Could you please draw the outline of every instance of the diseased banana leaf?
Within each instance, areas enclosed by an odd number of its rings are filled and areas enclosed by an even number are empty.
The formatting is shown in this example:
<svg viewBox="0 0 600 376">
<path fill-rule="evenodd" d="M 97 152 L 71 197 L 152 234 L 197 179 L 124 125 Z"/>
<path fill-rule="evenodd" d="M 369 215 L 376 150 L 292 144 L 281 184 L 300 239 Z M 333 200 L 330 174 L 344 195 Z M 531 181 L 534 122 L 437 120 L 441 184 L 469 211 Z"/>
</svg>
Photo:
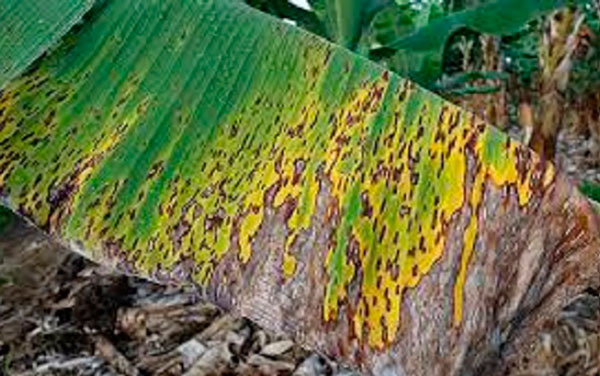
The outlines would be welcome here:
<svg viewBox="0 0 600 376">
<path fill-rule="evenodd" d="M 589 285 L 600 285 L 597 219 L 587 203 L 548 164 L 521 145 L 467 113 L 369 61 L 233 0 L 171 0 L 165 1 L 107 0 L 89 13 L 84 24 L 67 35 L 59 45 L 4 88 L 0 96 L 0 198 L 7 205 L 73 249 L 114 268 L 162 281 L 196 284 L 210 300 L 250 318 L 268 328 L 289 333 L 301 342 L 375 374 L 456 375 L 485 370 L 490 364 L 498 374 L 536 338 L 531 334 L 547 323 L 570 295 Z"/>
<path fill-rule="evenodd" d="M 2 0 L 0 6 L 0 90 L 11 79 L 17 76 L 31 63 L 50 47 L 74 25 L 79 22 L 85 13 L 92 7 L 94 0 Z"/>
</svg>

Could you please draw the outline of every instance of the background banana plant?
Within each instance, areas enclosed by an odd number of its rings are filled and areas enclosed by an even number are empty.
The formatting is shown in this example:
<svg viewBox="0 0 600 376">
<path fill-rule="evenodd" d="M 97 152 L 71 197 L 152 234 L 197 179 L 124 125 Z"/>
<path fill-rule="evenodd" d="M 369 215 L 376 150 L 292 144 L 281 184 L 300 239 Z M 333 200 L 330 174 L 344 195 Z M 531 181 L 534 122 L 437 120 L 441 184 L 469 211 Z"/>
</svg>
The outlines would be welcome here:
<svg viewBox="0 0 600 376">
<path fill-rule="evenodd" d="M 68 29 L 56 3 L 13 0 L 4 2 L 0 14 L 17 24 L 9 9 L 21 6 L 31 11 L 26 20 L 41 20 L 50 27 L 16 41 L 16 36 L 0 39 L 1 66 L 8 66 L 0 83 L 0 200 L 72 249 L 113 268 L 164 282 L 195 284 L 208 299 L 272 329 L 290 334 L 300 342 L 374 374 L 423 375 L 502 374 L 509 363 L 522 361 L 535 336 L 573 295 L 590 286 L 600 286 L 598 219 L 588 202 L 557 173 L 552 164 L 479 119 L 363 57 L 233 0 L 97 1 L 57 44 L 50 43 Z M 356 21 L 346 21 L 342 2 L 325 2 L 328 15 L 335 14 L 323 28 L 346 46 L 357 48 Z M 64 5 L 88 10 L 88 3 L 63 0 Z M 74 25 L 84 12 L 74 12 L 67 25 Z M 413 33 L 407 40 L 425 38 L 430 32 Z M 29 48 L 30 42 L 46 48 Z"/>
</svg>

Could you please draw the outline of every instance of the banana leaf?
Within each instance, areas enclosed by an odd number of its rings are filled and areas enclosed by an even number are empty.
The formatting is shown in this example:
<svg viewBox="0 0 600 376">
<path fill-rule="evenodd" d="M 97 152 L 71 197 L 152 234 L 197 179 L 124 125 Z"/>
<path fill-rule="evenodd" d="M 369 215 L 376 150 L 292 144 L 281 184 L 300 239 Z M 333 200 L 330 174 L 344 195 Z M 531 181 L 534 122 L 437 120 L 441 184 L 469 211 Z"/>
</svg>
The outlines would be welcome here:
<svg viewBox="0 0 600 376">
<path fill-rule="evenodd" d="M 374 1 L 368 0 L 311 0 L 309 2 L 316 15 L 324 26 L 327 36 L 338 44 L 350 49 L 354 49 L 359 41 L 363 26 L 370 14 L 371 8 L 378 8 L 378 3 L 386 0 L 378 0 Z"/>
<path fill-rule="evenodd" d="M 586 287 L 600 285 L 598 219 L 587 201 L 557 173 L 553 165 L 472 115 L 363 58 L 234 0 L 107 0 L 89 10 L 82 25 L 74 28 L 54 47 L 28 67 L 25 59 L 18 68 L 24 73 L 9 82 L 0 93 L 0 201 L 67 246 L 103 264 L 161 282 L 195 285 L 207 299 L 273 330 L 289 334 L 299 342 L 373 374 L 420 375 L 504 374 L 508 365 L 526 356 L 537 332 L 551 321 L 569 297 Z"/>
<path fill-rule="evenodd" d="M 80 21 L 84 14 L 92 7 L 94 0 L 69 0 L 53 1 L 51 5 L 43 0 L 35 1 L 0 1 L 0 90 L 6 82 L 18 75 L 31 63 L 49 48 L 73 26 Z"/>
<path fill-rule="evenodd" d="M 257 9 L 281 18 L 294 21 L 299 26 L 311 32 L 326 37 L 325 26 L 313 11 L 306 10 L 286 0 L 246 0 L 246 3 Z"/>
<path fill-rule="evenodd" d="M 418 28 L 407 35 L 398 35 L 398 39 L 370 52 L 372 58 L 378 60 L 391 60 L 390 64 L 396 71 L 408 76 L 429 87 L 440 76 L 442 67 L 441 63 L 445 47 L 449 37 L 461 29 L 468 29 L 479 33 L 502 36 L 514 34 L 525 27 L 529 21 L 533 20 L 555 9 L 583 2 L 579 0 L 494 0 L 439 18 L 435 19 L 426 25 Z"/>
</svg>

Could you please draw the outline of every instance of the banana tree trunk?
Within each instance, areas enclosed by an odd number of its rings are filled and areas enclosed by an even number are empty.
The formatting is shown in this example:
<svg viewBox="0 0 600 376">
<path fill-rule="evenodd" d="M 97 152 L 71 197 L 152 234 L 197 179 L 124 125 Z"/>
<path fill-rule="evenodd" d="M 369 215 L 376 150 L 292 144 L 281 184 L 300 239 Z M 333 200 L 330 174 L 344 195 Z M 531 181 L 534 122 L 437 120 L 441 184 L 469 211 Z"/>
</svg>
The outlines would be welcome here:
<svg viewBox="0 0 600 376">
<path fill-rule="evenodd" d="M 590 206 L 544 159 L 473 116 L 371 62 L 237 2 L 173 0 L 164 2 L 105 0 L 91 11 L 85 22 L 23 74 L 6 85 L 0 96 L 0 195 L 1 201 L 76 251 L 116 269 L 165 282 L 196 285 L 206 298 L 274 330 L 291 334 L 297 341 L 374 375 L 431 375 L 504 374 L 526 356 L 538 330 L 546 326 L 570 297 L 590 286 L 600 286 L 598 218 Z"/>
<path fill-rule="evenodd" d="M 482 87 L 498 87 L 499 89 L 492 93 L 479 93 L 462 96 L 453 100 L 453 102 L 458 104 L 480 117 L 488 123 L 497 127 L 503 130 L 507 125 L 506 86 L 502 79 L 491 79 L 487 78 L 478 80 L 472 84 Z M 502 58 L 500 48 L 500 38 L 492 35 L 482 35 L 480 38 L 483 63 L 480 69 L 486 73 L 495 72 L 503 72 Z M 472 69 L 471 64 L 467 61 L 463 61 L 463 70 L 467 72 Z M 463 54 L 463 58 L 470 60 L 469 54 Z"/>
<path fill-rule="evenodd" d="M 543 34 L 539 56 L 541 71 L 539 86 L 540 95 L 535 122 L 529 146 L 545 158 L 552 160 L 555 155 L 557 136 L 564 119 L 565 105 L 564 94 L 568 84 L 572 63 L 573 54 L 577 45 L 577 36 L 583 20 L 583 15 L 574 9 L 568 8 L 554 12 L 548 19 Z"/>
<path fill-rule="evenodd" d="M 499 91 L 485 97 L 486 101 L 484 120 L 493 125 L 503 129 L 507 126 L 506 84 L 501 80 L 489 80 L 484 84 L 492 86 L 499 86 Z M 484 35 L 481 40 L 485 70 L 489 72 L 502 72 L 504 67 L 500 45 L 500 38 L 496 36 Z"/>
<path fill-rule="evenodd" d="M 522 129 L 524 134 L 522 140 L 524 144 L 529 144 L 533 133 L 534 125 L 534 111 L 531 98 L 531 94 L 528 88 L 525 87 L 518 91 L 518 99 L 519 103 L 518 108 L 518 117 L 519 125 Z"/>
</svg>

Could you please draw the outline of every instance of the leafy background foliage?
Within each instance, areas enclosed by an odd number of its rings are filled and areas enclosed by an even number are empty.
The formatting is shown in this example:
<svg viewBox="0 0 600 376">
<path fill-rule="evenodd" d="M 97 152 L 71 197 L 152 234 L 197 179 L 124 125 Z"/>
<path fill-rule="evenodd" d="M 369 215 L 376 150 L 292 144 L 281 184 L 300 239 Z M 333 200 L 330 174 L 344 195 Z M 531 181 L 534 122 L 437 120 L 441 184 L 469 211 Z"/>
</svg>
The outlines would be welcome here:
<svg viewBox="0 0 600 376">
<path fill-rule="evenodd" d="M 322 35 L 335 42 L 362 53 L 388 66 L 399 73 L 417 80 L 420 84 L 430 85 L 440 78 L 443 70 L 452 64 L 452 59 L 444 59 L 444 52 L 454 46 L 448 44 L 456 34 L 465 34 L 471 36 L 486 34 L 510 37 L 535 37 L 535 25 L 541 17 L 551 11 L 574 3 L 564 0 L 514 0 L 476 1 L 408 0 L 349 1 L 350 6 L 345 9 L 344 23 L 337 22 L 340 10 L 335 7 L 336 1 L 314 0 L 310 1 L 313 11 L 307 11 L 299 8 L 285 0 L 247 0 L 249 4 L 283 18 L 291 19 L 312 32 Z M 528 44 L 514 45 L 507 43 L 506 49 L 520 47 L 515 53 L 535 54 L 535 45 Z M 297 12 L 279 11 L 287 7 L 296 8 Z M 305 21 L 310 13 L 314 16 L 309 24 Z M 577 3 L 588 4 L 584 0 Z"/>
</svg>

